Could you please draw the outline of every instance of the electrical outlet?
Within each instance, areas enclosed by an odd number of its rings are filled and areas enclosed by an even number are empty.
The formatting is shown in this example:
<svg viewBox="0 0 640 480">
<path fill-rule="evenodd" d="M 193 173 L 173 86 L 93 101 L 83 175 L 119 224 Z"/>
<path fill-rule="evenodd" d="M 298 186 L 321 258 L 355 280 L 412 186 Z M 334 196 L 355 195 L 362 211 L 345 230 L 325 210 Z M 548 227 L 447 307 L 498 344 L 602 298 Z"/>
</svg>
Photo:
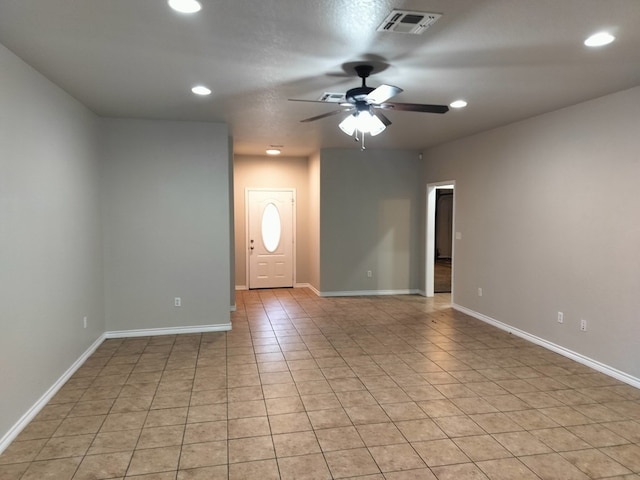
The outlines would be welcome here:
<svg viewBox="0 0 640 480">
<path fill-rule="evenodd" d="M 581 319 L 580 324 L 580 330 L 584 332 L 588 331 L 587 330 L 587 321 L 585 319 Z"/>
<path fill-rule="evenodd" d="M 558 312 L 557 318 L 557 322 L 560 323 L 564 323 L 563 312 Z"/>
<path fill-rule="evenodd" d="M 177 307 L 181 307 L 181 297 L 175 297 L 174 300 L 174 306 Z"/>
<path fill-rule="evenodd" d="M 482 288 L 478 288 L 478 296 L 481 297 L 483 296 L 483 292 Z"/>
<path fill-rule="evenodd" d="M 367 271 L 367 276 L 368 278 L 372 278 L 372 271 L 370 270 Z"/>
<path fill-rule="evenodd" d="M 83 326 L 86 330 L 87 326 L 87 319 L 86 315 L 83 319 Z"/>
</svg>

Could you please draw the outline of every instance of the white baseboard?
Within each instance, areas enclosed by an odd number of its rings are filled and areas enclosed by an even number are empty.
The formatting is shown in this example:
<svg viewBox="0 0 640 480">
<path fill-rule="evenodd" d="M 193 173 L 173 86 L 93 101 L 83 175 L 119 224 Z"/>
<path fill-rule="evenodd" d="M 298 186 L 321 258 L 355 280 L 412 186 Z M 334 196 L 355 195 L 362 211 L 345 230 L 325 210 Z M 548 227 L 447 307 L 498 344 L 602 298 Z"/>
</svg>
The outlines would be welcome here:
<svg viewBox="0 0 640 480">
<path fill-rule="evenodd" d="M 233 312 L 237 311 L 237 306 L 238 305 L 234 304 L 230 306 L 230 311 Z"/>
<path fill-rule="evenodd" d="M 320 291 L 313 286 L 314 285 L 308 284 L 307 284 L 305 288 L 307 288 L 311 290 L 312 292 L 318 296 L 321 296 Z"/>
<path fill-rule="evenodd" d="M 139 337 L 148 336 L 171 335 L 178 334 L 201 333 L 211 332 L 230 331 L 231 329 L 231 323 L 226 323 L 224 324 L 207 325 L 178 327 L 173 327 L 149 329 L 141 329 L 114 331 L 105 332 L 105 338 L 116 338 Z"/>
<path fill-rule="evenodd" d="M 318 295 L 322 297 L 329 297 L 352 296 L 374 296 L 397 295 L 403 295 L 414 294 L 418 293 L 418 290 L 410 289 L 403 289 L 401 290 L 374 290 L 352 291 L 341 291 L 323 292 L 319 292 Z"/>
<path fill-rule="evenodd" d="M 319 290 L 315 288 L 312 284 L 308 283 L 296 283 L 294 287 L 295 288 L 305 288 L 310 290 L 315 294 L 318 296 L 321 296 Z"/>
<path fill-rule="evenodd" d="M 37 414 L 41 411 L 52 398 L 78 369 L 95 351 L 105 339 L 105 334 L 102 334 L 61 376 L 27 411 L 9 430 L 0 440 L 0 454 L 4 451 Z"/>
<path fill-rule="evenodd" d="M 235 288 L 236 291 L 239 291 L 248 290 L 248 287 L 245 285 L 236 285 Z"/>
<path fill-rule="evenodd" d="M 499 321 L 480 313 L 454 303 L 452 303 L 452 308 L 498 328 L 509 332 L 517 336 L 575 361 L 630 385 L 636 388 L 640 388 L 640 379 L 607 365 L 566 348 Z"/>
</svg>

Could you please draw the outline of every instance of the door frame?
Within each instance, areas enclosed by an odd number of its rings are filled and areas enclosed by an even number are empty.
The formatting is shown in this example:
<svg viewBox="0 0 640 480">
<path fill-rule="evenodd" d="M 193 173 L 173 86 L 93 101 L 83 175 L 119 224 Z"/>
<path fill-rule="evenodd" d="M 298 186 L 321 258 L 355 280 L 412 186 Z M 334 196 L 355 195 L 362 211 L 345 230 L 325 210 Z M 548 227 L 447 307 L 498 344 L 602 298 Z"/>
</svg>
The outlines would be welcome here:
<svg viewBox="0 0 640 480">
<path fill-rule="evenodd" d="M 451 302 L 454 303 L 454 277 L 455 247 L 456 195 L 455 181 L 448 181 L 436 182 L 427 184 L 426 205 L 425 244 L 425 297 L 434 297 L 435 251 L 435 224 L 436 202 L 436 190 L 447 188 L 453 189 L 452 233 L 451 262 L 452 277 L 451 292 Z"/>
<path fill-rule="evenodd" d="M 296 278 L 297 240 L 296 231 L 297 203 L 296 188 L 269 188 L 265 187 L 261 188 L 247 187 L 245 189 L 245 268 L 246 288 L 250 290 L 250 227 L 250 215 L 249 192 L 291 192 L 293 200 L 292 213 L 292 240 L 293 244 L 292 251 L 292 283 L 294 288 L 296 284 Z"/>
</svg>

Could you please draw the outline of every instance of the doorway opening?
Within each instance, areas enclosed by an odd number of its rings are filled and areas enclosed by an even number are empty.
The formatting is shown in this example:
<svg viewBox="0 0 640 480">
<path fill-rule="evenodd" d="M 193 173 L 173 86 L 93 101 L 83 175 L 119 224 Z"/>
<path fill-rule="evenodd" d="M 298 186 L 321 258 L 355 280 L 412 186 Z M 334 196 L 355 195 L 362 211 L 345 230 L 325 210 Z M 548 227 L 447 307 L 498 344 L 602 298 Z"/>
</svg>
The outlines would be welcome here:
<svg viewBox="0 0 640 480">
<path fill-rule="evenodd" d="M 434 279 L 434 293 L 451 293 L 452 242 L 453 212 L 453 189 L 445 188 L 436 188 L 435 234 Z"/>
<path fill-rule="evenodd" d="M 433 183 L 427 185 L 427 195 L 426 244 L 426 266 L 425 293 L 427 297 L 433 297 L 435 293 L 448 291 L 452 293 L 453 302 L 453 279 L 454 247 L 453 236 L 455 221 L 455 181 L 450 181 Z"/>
</svg>

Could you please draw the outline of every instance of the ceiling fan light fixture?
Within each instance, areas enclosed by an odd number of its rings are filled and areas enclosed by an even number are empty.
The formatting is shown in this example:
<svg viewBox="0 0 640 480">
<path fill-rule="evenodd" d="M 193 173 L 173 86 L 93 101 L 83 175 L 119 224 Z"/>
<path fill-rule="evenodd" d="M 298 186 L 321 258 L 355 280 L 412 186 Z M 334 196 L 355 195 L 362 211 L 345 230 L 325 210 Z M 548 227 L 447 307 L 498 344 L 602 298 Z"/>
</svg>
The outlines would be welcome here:
<svg viewBox="0 0 640 480">
<path fill-rule="evenodd" d="M 584 41 L 584 45 L 591 47 L 598 47 L 607 45 L 611 43 L 615 40 L 615 37 L 609 33 L 605 31 L 601 31 L 590 36 Z"/>
<path fill-rule="evenodd" d="M 198 12 L 202 9 L 202 5 L 196 0 L 168 0 L 168 5 L 174 10 L 178 12 L 183 13 L 189 14 Z"/>
<path fill-rule="evenodd" d="M 269 155 L 275 156 L 276 155 L 280 155 L 282 150 L 274 148 L 270 148 L 266 150 L 266 154 Z"/>
<path fill-rule="evenodd" d="M 363 134 L 367 133 L 372 136 L 376 136 L 386 129 L 386 125 L 375 115 L 373 115 L 367 108 L 366 110 L 362 110 L 348 116 L 339 124 L 339 128 L 349 136 L 353 135 L 356 129 Z"/>
<path fill-rule="evenodd" d="M 450 103 L 450 105 L 449 106 L 457 109 L 466 107 L 469 104 L 464 100 L 460 99 Z"/>
</svg>

